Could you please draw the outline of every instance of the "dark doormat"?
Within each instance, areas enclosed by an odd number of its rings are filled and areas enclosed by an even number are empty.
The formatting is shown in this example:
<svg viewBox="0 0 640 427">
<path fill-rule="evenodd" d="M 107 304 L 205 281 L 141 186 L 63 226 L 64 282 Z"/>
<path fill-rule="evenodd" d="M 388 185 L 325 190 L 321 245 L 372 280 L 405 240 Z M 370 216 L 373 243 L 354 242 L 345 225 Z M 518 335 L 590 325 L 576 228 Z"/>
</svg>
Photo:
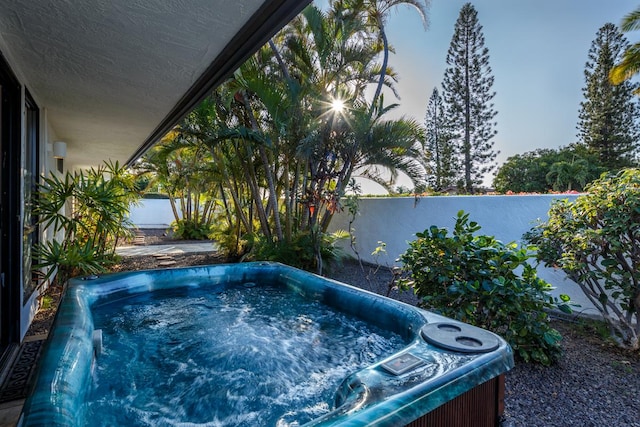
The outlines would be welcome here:
<svg viewBox="0 0 640 427">
<path fill-rule="evenodd" d="M 30 386 L 33 378 L 37 362 L 43 345 L 46 340 L 24 341 L 20 348 L 13 364 L 0 388 L 0 403 L 26 398 Z"/>
</svg>

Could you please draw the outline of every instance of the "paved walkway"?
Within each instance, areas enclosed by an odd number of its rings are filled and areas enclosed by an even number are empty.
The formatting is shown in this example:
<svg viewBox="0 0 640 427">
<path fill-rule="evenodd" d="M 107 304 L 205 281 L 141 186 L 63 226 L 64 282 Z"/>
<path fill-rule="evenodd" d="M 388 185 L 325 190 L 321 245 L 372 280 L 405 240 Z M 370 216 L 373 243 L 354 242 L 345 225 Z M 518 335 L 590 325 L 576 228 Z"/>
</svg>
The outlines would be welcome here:
<svg viewBox="0 0 640 427">
<path fill-rule="evenodd" d="M 198 252 L 210 252 L 217 251 L 217 246 L 214 242 L 206 241 L 207 242 L 193 243 L 181 243 L 166 245 L 148 245 L 144 246 L 140 245 L 123 246 L 116 248 L 116 253 L 122 257 L 164 254 L 180 254 Z"/>
</svg>

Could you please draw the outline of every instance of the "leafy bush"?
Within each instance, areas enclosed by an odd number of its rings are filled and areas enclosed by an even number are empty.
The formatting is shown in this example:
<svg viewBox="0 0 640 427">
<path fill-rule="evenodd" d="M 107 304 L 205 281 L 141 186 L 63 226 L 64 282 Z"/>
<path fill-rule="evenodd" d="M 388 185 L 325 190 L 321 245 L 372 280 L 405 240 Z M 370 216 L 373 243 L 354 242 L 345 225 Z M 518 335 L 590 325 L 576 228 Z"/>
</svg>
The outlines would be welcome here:
<svg viewBox="0 0 640 427">
<path fill-rule="evenodd" d="M 411 275 L 401 280 L 401 287 L 412 287 L 421 300 L 420 305 L 449 317 L 488 329 L 503 336 L 512 347 L 517 355 L 525 361 L 533 361 L 546 365 L 555 362 L 561 353 L 559 332 L 549 326 L 545 310 L 558 307 L 548 292 L 553 288 L 537 276 L 536 271 L 527 261 L 533 257 L 529 248 L 517 248 L 515 243 L 504 244 L 491 236 L 473 234 L 481 228 L 476 222 L 469 222 L 469 214 L 459 211 L 452 237 L 446 229 L 433 226 L 421 233 L 416 233 L 417 239 L 410 243 L 410 248 L 400 257 L 405 273 Z M 570 311 L 566 304 L 560 304 L 561 309 Z"/>
<path fill-rule="evenodd" d="M 211 239 L 215 241 L 219 252 L 229 259 L 240 259 L 248 252 L 254 241 L 254 234 L 246 234 L 242 235 L 242 229 L 239 223 L 237 223 L 231 226 L 224 220 L 218 220 L 214 222 L 211 234 Z"/>
<path fill-rule="evenodd" d="M 587 187 L 588 194 L 581 195 L 573 202 L 562 200 L 554 202 L 550 208 L 548 221 L 537 226 L 526 236 L 529 241 L 539 246 L 538 259 L 548 265 L 560 267 L 579 285 L 586 296 L 600 312 L 609 326 L 611 337 L 622 347 L 637 351 L 640 347 L 640 169 L 626 169 L 617 174 L 603 176 Z"/>
<path fill-rule="evenodd" d="M 269 242 L 268 240 L 258 238 L 251 251 L 251 259 L 280 262 L 291 266 L 313 272 L 318 272 L 319 263 L 329 268 L 342 260 L 344 254 L 341 248 L 335 245 L 338 239 L 345 238 L 345 233 L 341 232 L 331 233 L 319 233 L 319 239 L 321 260 L 318 260 L 316 248 L 316 241 L 310 232 L 304 231 L 294 235 L 290 243 L 284 242 Z"/>
<path fill-rule="evenodd" d="M 177 239 L 188 240 L 209 240 L 212 233 L 212 227 L 204 223 L 182 219 L 172 223 L 171 225 L 174 235 Z"/>
</svg>

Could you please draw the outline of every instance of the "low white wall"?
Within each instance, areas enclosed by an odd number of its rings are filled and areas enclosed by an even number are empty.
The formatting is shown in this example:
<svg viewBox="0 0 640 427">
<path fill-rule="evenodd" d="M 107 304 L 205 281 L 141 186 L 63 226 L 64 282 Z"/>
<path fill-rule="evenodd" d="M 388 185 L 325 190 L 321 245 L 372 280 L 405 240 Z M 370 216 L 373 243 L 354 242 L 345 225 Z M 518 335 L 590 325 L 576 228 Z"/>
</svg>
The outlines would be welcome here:
<svg viewBox="0 0 640 427">
<path fill-rule="evenodd" d="M 378 246 L 378 241 L 386 242 L 386 251 L 394 260 L 408 248 L 408 242 L 415 239 L 415 233 L 424 231 L 432 225 L 453 229 L 458 211 L 463 210 L 470 215 L 470 221 L 476 221 L 482 228 L 479 233 L 494 236 L 505 243 L 521 240 L 522 234 L 531 229 L 537 220 L 546 220 L 551 201 L 562 198 L 576 199 L 577 195 L 526 195 L 524 196 L 450 196 L 411 198 L 363 198 L 359 200 L 359 212 L 352 226 L 355 230 L 357 246 L 361 256 L 365 261 L 374 262 L 371 252 Z M 348 229 L 349 215 L 347 211 L 335 215 L 331 224 L 331 230 Z"/>
<path fill-rule="evenodd" d="M 395 260 L 408 248 L 408 242 L 415 240 L 415 233 L 423 231 L 433 225 L 452 230 L 458 211 L 463 210 L 470 214 L 470 221 L 475 221 L 482 227 L 479 233 L 493 236 L 505 243 L 521 240 L 522 235 L 532 227 L 538 219 L 545 221 L 552 201 L 558 199 L 575 199 L 577 195 L 560 195 L 490 196 L 452 196 L 412 198 L 363 198 L 359 200 L 359 212 L 352 226 L 355 231 L 356 245 L 361 257 L 365 261 L 389 266 L 396 264 Z M 139 206 L 131 206 L 130 219 L 138 228 L 151 228 L 167 226 L 174 220 L 169 201 L 165 199 L 142 199 Z M 578 285 L 568 279 L 562 271 L 538 266 L 538 276 L 557 287 L 553 294 L 557 296 L 562 293 L 569 294 L 574 301 L 583 307 L 577 310 L 593 315 L 597 312 L 583 294 Z M 334 216 L 329 231 L 348 230 L 349 213 L 345 211 Z M 386 253 L 376 257 L 371 254 L 379 245 L 379 241 L 386 243 Z M 341 242 L 347 253 L 352 253 L 347 241 Z"/>
<path fill-rule="evenodd" d="M 553 200 L 562 199 L 576 200 L 577 195 L 559 194 L 561 195 L 486 196 L 448 196 L 412 198 L 363 198 L 359 200 L 359 212 L 352 225 L 356 241 L 356 247 L 363 261 L 384 265 L 399 265 L 395 261 L 408 247 L 408 242 L 415 240 L 415 233 L 424 231 L 432 225 L 447 228 L 452 231 L 459 210 L 469 213 L 469 220 L 477 222 L 482 228 L 478 233 L 494 236 L 505 243 L 515 241 L 520 242 L 523 234 L 534 226 L 537 220 L 547 220 L 549 207 Z M 557 287 L 553 295 L 567 294 L 582 307 L 576 310 L 595 315 L 596 310 L 586 298 L 577 284 L 567 278 L 562 271 L 538 266 L 538 276 Z M 329 231 L 348 230 L 349 214 L 346 210 L 334 216 Z M 379 241 L 386 244 L 386 253 L 376 257 L 371 254 L 379 245 Z M 344 241 L 340 243 L 347 252 L 353 254 L 349 246 L 349 242 Z"/>
<path fill-rule="evenodd" d="M 151 226 L 155 227 L 160 226 L 167 226 L 175 220 L 171 207 L 169 199 L 141 199 L 137 205 L 130 205 L 130 211 L 129 218 L 134 225 L 140 228 L 143 228 Z"/>
</svg>

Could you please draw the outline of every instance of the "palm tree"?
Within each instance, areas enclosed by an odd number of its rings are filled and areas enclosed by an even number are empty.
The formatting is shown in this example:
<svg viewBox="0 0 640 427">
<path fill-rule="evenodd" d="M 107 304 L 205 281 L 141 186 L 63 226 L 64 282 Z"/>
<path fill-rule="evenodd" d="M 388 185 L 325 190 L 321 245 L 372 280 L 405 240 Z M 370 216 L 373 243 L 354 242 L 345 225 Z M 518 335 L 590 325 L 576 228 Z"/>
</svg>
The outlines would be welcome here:
<svg viewBox="0 0 640 427">
<path fill-rule="evenodd" d="M 364 176 L 390 188 L 399 169 L 416 181 L 422 181 L 424 170 L 416 159 L 419 155 L 416 143 L 422 139 L 422 129 L 415 121 L 403 119 L 393 121 L 384 119 L 384 115 L 397 105 L 385 107 L 382 95 L 370 102 L 365 99 L 367 85 L 380 81 L 376 59 L 379 53 L 378 37 L 371 37 L 371 25 L 362 19 L 365 3 L 361 1 L 338 1 L 332 3 L 333 8 L 325 14 L 317 8 L 309 7 L 292 24 L 283 55 L 295 70 L 291 74 L 302 75 L 307 88 L 308 104 L 312 106 L 316 118 L 309 121 L 307 136 L 297 143 L 297 155 L 305 159 L 309 180 L 304 192 L 315 209 L 306 226 L 317 224 L 325 231 L 333 212 L 340 206 L 340 201 L 353 174 Z M 330 109 L 333 99 L 343 100 L 347 108 L 341 112 Z M 381 178 L 380 169 L 390 171 L 391 181 Z"/>
<path fill-rule="evenodd" d="M 549 171 L 546 176 L 547 182 L 553 186 L 554 190 L 561 191 L 565 188 L 567 192 L 577 188 L 582 189 L 586 183 L 589 173 L 589 165 L 587 161 L 583 159 L 575 159 L 570 162 L 566 161 L 559 161 L 552 164 Z"/>
<path fill-rule="evenodd" d="M 385 81 L 387 75 L 392 71 L 388 69 L 390 48 L 385 27 L 390 11 L 398 6 L 404 5 L 413 8 L 419 14 L 425 28 L 427 27 L 427 1 L 411 0 L 343 0 L 346 6 L 360 12 L 363 16 L 367 25 L 371 28 L 376 28 L 378 40 L 382 45 L 382 51 L 383 57 L 376 88 L 371 105 L 370 114 L 373 114 L 373 110 L 377 106 L 381 93 L 383 85 L 387 84 Z"/>
<path fill-rule="evenodd" d="M 200 144 L 208 148 L 207 161 L 214 165 L 216 189 L 236 209 L 225 209 L 228 223 L 238 225 L 234 228 L 240 236 L 240 224 L 247 234 L 253 233 L 254 215 L 264 241 L 274 245 L 289 244 L 298 236 L 312 236 L 319 272 L 322 267 L 320 245 L 332 216 L 340 207 L 340 201 L 352 176 L 360 174 L 389 186 L 393 183 L 381 179 L 379 170 L 388 170 L 393 180 L 398 171 L 405 171 L 412 179 L 419 180 L 425 175 L 418 161 L 422 131 L 416 122 L 407 119 L 389 120 L 384 117 L 396 105 L 384 106 L 382 95 L 377 95 L 375 102 L 366 100 L 366 87 L 384 80 L 379 77 L 379 38 L 364 21 L 362 11 L 346 8 L 343 1 L 335 1 L 326 13 L 313 5 L 308 7 L 265 46 L 248 60 L 227 82 L 213 93 L 211 99 L 175 130 L 182 144 Z M 343 99 L 349 108 L 341 113 L 331 108 L 332 100 Z M 241 219 L 232 220 L 231 212 Z"/>
<path fill-rule="evenodd" d="M 627 48 L 624 53 L 621 62 L 612 68 L 609 75 L 611 82 L 616 85 L 628 80 L 632 77 L 640 72 L 640 43 L 635 43 Z M 624 17 L 621 26 L 621 30 L 624 32 L 632 31 L 640 29 L 640 6 L 638 8 Z M 635 95 L 640 95 L 640 88 L 634 91 Z"/>
</svg>

